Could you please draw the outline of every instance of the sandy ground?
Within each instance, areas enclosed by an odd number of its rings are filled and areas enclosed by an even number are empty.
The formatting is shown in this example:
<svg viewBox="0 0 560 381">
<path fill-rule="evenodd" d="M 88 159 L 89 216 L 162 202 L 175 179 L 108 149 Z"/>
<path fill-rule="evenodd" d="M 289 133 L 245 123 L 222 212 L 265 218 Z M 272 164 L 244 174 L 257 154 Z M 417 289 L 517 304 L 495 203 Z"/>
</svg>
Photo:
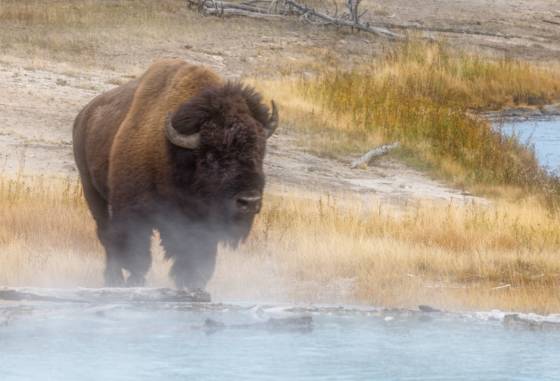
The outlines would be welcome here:
<svg viewBox="0 0 560 381">
<path fill-rule="evenodd" d="M 127 80 L 147 67 L 150 62 L 159 57 L 177 57 L 213 67 L 229 79 L 257 75 L 269 76 L 284 69 L 292 71 L 326 55 L 347 64 L 366 60 L 389 43 L 382 39 L 362 33 L 351 33 L 302 23 L 296 20 L 278 21 L 265 21 L 242 19 L 223 20 L 190 15 L 196 22 L 207 23 L 214 33 L 201 32 L 179 39 L 175 37 L 137 47 L 117 45 L 95 51 L 95 60 L 88 62 L 63 62 L 44 57 L 22 55 L 17 48 L 0 48 L 0 169 L 6 174 L 24 173 L 76 177 L 71 150 L 71 125 L 76 113 L 94 96 Z M 560 57 L 560 8 L 557 0 L 495 1 L 470 0 L 466 1 L 433 0 L 393 1 L 385 0 L 372 2 L 368 0 L 361 6 L 370 10 L 367 15 L 373 23 L 387 25 L 397 32 L 414 31 L 427 36 L 439 36 L 458 46 L 468 46 L 495 54 L 505 54 L 523 58 L 555 61 Z M 350 170 L 348 162 L 317 157 L 298 148 L 296 134 L 286 128 L 281 128 L 277 136 L 270 141 L 266 169 L 271 187 L 281 189 L 288 187 L 321 194 L 340 191 L 370 196 L 399 203 L 413 198 L 470 201 L 474 198 L 431 179 L 421 173 L 394 161 L 381 160 L 367 169 Z"/>
</svg>

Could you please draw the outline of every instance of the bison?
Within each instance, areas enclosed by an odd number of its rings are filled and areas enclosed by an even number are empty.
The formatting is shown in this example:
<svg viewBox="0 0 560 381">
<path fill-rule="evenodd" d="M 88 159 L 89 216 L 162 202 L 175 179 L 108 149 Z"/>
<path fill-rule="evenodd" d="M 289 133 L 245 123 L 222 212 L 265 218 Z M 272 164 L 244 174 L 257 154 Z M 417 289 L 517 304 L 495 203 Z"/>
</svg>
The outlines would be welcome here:
<svg viewBox="0 0 560 381">
<path fill-rule="evenodd" d="M 178 60 L 162 60 L 153 64 L 141 77 L 98 96 L 82 109 L 75 120 L 73 130 L 73 149 L 86 201 L 96 223 L 98 237 L 106 252 L 105 283 L 109 286 L 142 286 L 151 264 L 150 243 L 153 230 L 159 231 L 166 258 L 173 259 L 171 274 L 177 287 L 204 288 L 214 271 L 217 249 L 219 242 L 236 245 L 248 236 L 255 216 L 260 210 L 265 180 L 263 169 L 266 141 L 278 126 L 278 111 L 273 101 L 270 109 L 262 103 L 262 97 L 250 87 L 224 80 L 210 69 Z M 123 269 L 130 274 L 125 281 Z"/>
</svg>

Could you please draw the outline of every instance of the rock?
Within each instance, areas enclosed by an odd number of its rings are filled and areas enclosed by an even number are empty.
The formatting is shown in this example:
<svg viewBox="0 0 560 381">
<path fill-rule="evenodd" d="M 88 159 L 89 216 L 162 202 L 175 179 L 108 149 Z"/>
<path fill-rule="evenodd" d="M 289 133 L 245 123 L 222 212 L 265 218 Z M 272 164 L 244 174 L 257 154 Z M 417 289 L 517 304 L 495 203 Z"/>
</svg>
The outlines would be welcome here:
<svg viewBox="0 0 560 381">
<path fill-rule="evenodd" d="M 202 329 L 208 333 L 211 334 L 224 329 L 263 329 L 272 332 L 294 332 L 307 333 L 313 331 L 313 320 L 311 316 L 296 316 L 298 317 L 276 318 L 269 318 L 266 322 L 262 322 L 239 324 L 235 324 L 227 325 L 221 322 L 208 318 L 205 321 Z"/>
<path fill-rule="evenodd" d="M 541 110 L 543 114 L 552 116 L 556 115 L 560 115 L 560 104 L 553 104 L 551 105 L 546 105 L 541 108 Z"/>
<path fill-rule="evenodd" d="M 419 305 L 418 308 L 421 311 L 427 313 L 441 312 L 441 310 L 434 308 L 428 305 Z"/>
<path fill-rule="evenodd" d="M 267 329 L 274 331 L 298 331 L 307 332 L 312 330 L 312 325 L 313 321 L 311 316 L 298 316 L 300 317 L 277 318 L 271 318 L 265 323 Z"/>
<path fill-rule="evenodd" d="M 204 330 L 209 333 L 212 333 L 225 328 L 226 327 L 224 323 L 208 318 L 207 318 L 204 323 Z"/>
<path fill-rule="evenodd" d="M 504 316 L 503 323 L 505 327 L 516 329 L 542 330 L 560 330 L 560 322 L 556 322 L 542 321 L 532 320 L 521 317 L 517 314 L 509 314 Z"/>
</svg>

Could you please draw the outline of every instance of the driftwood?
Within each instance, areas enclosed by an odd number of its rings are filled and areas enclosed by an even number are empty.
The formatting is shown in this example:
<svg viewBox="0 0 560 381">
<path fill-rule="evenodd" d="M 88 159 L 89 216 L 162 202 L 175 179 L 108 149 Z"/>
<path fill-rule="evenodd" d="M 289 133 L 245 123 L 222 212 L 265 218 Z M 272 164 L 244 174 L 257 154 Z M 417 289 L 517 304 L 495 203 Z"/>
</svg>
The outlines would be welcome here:
<svg viewBox="0 0 560 381">
<path fill-rule="evenodd" d="M 227 16 L 230 15 L 242 16 L 258 18 L 276 18 L 283 16 L 280 14 L 270 13 L 268 9 L 267 9 L 250 4 L 246 4 L 242 3 L 240 4 L 222 1 L 212 1 L 210 2 L 206 1 L 202 9 L 203 13 L 207 15 Z"/>
<path fill-rule="evenodd" d="M 332 25 L 339 27 L 348 27 L 353 29 L 370 33 L 390 39 L 403 39 L 404 37 L 385 28 L 371 25 L 367 22 L 362 22 L 361 17 L 368 11 L 360 12 L 359 7 L 361 0 L 347 0 L 346 6 L 348 11 L 339 16 L 337 9 L 334 15 L 319 11 L 300 3 L 295 0 L 250 0 L 240 3 L 236 3 L 219 0 L 187 0 L 187 3 L 190 8 L 196 8 L 200 12 L 206 15 L 223 16 L 240 16 L 256 18 L 273 19 L 283 18 L 289 16 L 298 16 L 302 19 L 313 24 Z"/>
<path fill-rule="evenodd" d="M 262 19 L 281 19 L 285 16 L 274 14 L 260 13 L 248 11 L 237 9 L 208 9 L 203 12 L 207 15 L 224 16 L 241 16 Z"/>
<path fill-rule="evenodd" d="M 325 22 L 327 24 L 331 24 L 337 26 L 344 26 L 371 33 L 392 39 L 401 39 L 404 37 L 396 33 L 392 32 L 385 28 L 370 26 L 369 23 L 361 23 L 359 19 L 364 13 L 360 15 L 358 13 L 358 8 L 359 1 L 348 1 L 348 6 L 350 10 L 350 16 L 352 20 L 346 20 L 341 17 L 332 16 L 317 11 L 304 5 L 298 3 L 292 0 L 284 0 L 287 5 L 296 11 L 296 12 L 305 17 L 313 17 Z"/>
<path fill-rule="evenodd" d="M 359 167 L 363 165 L 367 165 L 370 161 L 381 156 L 385 155 L 395 148 L 399 147 L 399 143 L 397 142 L 391 144 L 383 145 L 379 147 L 372 149 L 362 156 L 351 163 L 351 168 L 353 169 Z"/>
</svg>

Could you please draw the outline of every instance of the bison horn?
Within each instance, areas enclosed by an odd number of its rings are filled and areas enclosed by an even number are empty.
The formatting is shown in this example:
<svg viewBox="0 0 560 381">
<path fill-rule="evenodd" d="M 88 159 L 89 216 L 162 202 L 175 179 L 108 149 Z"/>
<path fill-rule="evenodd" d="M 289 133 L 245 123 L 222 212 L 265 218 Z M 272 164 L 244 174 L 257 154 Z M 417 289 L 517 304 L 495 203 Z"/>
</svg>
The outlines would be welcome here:
<svg viewBox="0 0 560 381">
<path fill-rule="evenodd" d="M 271 101 L 272 110 L 269 119 L 267 129 L 267 138 L 268 138 L 273 135 L 273 134 L 278 126 L 279 122 L 279 119 L 278 110 L 274 101 Z"/>
<path fill-rule="evenodd" d="M 198 132 L 188 135 L 182 134 L 177 131 L 174 127 L 172 123 L 172 119 L 171 114 L 168 114 L 166 121 L 166 135 L 168 140 L 173 144 L 179 147 L 190 149 L 194 149 L 198 147 L 200 143 L 200 133 Z"/>
</svg>

